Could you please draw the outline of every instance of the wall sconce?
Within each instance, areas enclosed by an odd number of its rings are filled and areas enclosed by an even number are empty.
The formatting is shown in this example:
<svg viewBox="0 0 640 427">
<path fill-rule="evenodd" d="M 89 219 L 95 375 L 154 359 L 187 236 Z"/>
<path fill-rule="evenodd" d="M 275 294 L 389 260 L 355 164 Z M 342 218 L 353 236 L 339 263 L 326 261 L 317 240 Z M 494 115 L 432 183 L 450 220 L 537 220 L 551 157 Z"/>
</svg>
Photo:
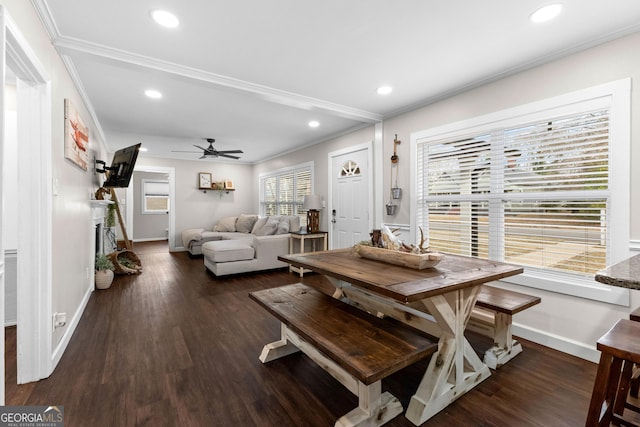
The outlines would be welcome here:
<svg viewBox="0 0 640 427">
<path fill-rule="evenodd" d="M 305 195 L 303 208 L 307 211 L 307 233 L 319 233 L 319 211 L 322 207 L 322 201 L 320 196 L 311 194 L 312 195 Z"/>
</svg>

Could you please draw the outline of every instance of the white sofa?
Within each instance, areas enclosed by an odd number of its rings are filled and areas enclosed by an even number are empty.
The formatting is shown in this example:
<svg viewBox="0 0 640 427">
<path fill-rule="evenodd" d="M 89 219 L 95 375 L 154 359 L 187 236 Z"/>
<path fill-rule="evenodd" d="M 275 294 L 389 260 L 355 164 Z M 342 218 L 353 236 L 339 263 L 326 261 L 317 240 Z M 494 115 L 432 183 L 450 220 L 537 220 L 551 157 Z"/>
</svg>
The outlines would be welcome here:
<svg viewBox="0 0 640 427">
<path fill-rule="evenodd" d="M 300 218 L 296 216 L 273 216 L 260 218 L 256 215 L 248 215 L 244 214 L 237 217 L 230 217 L 222 218 L 210 232 L 204 229 L 192 229 L 186 230 L 182 233 L 183 243 L 191 255 L 203 254 L 205 267 L 217 276 L 280 268 L 287 267 L 286 263 L 279 261 L 276 257 L 289 253 L 289 231 L 300 229 Z"/>
</svg>

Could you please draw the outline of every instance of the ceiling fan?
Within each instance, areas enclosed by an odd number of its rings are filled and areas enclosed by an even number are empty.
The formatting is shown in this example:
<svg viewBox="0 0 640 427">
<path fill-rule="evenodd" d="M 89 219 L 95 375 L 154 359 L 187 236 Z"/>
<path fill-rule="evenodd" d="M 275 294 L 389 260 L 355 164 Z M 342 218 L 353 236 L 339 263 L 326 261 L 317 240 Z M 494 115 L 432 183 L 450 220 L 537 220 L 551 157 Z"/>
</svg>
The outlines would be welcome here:
<svg viewBox="0 0 640 427">
<path fill-rule="evenodd" d="M 207 148 L 194 144 L 194 147 L 198 148 L 203 151 L 203 155 L 199 159 L 213 158 L 224 157 L 235 159 L 239 159 L 241 157 L 230 155 L 231 153 L 236 154 L 243 153 L 243 150 L 226 150 L 220 151 L 216 150 L 213 146 L 215 139 L 211 138 L 203 138 L 210 144 Z M 197 153 L 194 151 L 187 151 L 173 150 L 173 152 L 180 152 Z"/>
</svg>

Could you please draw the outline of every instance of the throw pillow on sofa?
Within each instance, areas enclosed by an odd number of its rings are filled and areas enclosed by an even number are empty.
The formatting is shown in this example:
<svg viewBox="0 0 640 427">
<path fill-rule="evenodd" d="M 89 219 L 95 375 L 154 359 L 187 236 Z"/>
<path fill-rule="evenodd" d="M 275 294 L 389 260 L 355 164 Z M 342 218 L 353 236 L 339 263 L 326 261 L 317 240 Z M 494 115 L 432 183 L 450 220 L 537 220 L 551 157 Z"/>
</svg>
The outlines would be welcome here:
<svg viewBox="0 0 640 427">
<path fill-rule="evenodd" d="M 257 221 L 255 223 L 252 229 L 251 233 L 253 234 L 257 234 L 257 231 L 261 229 L 266 223 L 268 219 L 268 217 L 259 217 Z"/>
<path fill-rule="evenodd" d="M 236 223 L 237 217 L 224 217 L 219 220 L 218 224 L 214 227 L 213 231 L 224 232 L 235 232 L 236 230 Z"/>
<path fill-rule="evenodd" d="M 290 229 L 290 223 L 289 221 L 286 217 L 284 218 L 278 222 L 277 228 L 275 232 L 275 234 L 285 234 L 289 233 Z"/>
<path fill-rule="evenodd" d="M 280 219 L 279 217 L 268 217 L 267 220 L 262 227 L 256 230 L 254 227 L 253 233 L 257 236 L 261 236 L 272 235 L 276 232 Z"/>
<path fill-rule="evenodd" d="M 254 226 L 258 219 L 258 215 L 253 215 L 241 214 L 237 219 L 235 226 L 237 232 L 242 233 L 251 233 Z"/>
</svg>

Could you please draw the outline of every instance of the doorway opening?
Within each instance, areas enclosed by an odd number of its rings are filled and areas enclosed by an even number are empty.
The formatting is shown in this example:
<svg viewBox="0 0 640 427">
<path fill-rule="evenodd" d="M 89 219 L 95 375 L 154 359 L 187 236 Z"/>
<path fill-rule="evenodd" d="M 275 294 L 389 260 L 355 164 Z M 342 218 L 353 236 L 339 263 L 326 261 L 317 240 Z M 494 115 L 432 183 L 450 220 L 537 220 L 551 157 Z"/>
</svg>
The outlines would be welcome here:
<svg viewBox="0 0 640 427">
<path fill-rule="evenodd" d="M 8 16 L 4 7 L 0 5 L 0 34 L 6 35 L 0 44 L 1 54 L 5 61 L 0 64 L 2 76 L 15 75 L 16 101 L 16 130 L 17 146 L 15 163 L 17 168 L 17 198 L 13 202 L 18 207 L 20 216 L 17 227 L 19 238 L 16 244 L 17 263 L 16 306 L 16 322 L 18 326 L 16 333 L 17 365 L 16 381 L 20 384 L 39 380 L 50 376 L 56 357 L 52 350 L 52 315 L 51 311 L 52 291 L 52 162 L 51 145 L 51 85 L 38 60 L 22 35 Z M 6 80 L 0 83 L 0 100 L 3 107 L 0 134 L 0 150 L 4 151 L 6 145 L 4 127 L 5 110 L 4 105 Z M 5 275 L 4 262 L 0 262 L 0 295 L 5 296 Z M 5 405 L 5 375 L 0 376 L 0 404 Z M 0 193 L 4 204 L 6 189 L 15 185 L 16 181 L 8 182 L 3 178 Z M 4 329 L 2 327 L 0 339 L 2 358 L 2 371 L 5 372 Z M 0 318 L 5 318 L 4 304 L 0 304 Z M 4 239 L 0 238 L 0 254 L 4 254 Z M 0 212 L 0 226 L 5 216 Z M 0 227 L 0 235 L 4 235 L 4 227 Z M 5 169 L 0 164 L 0 173 Z"/>
</svg>

